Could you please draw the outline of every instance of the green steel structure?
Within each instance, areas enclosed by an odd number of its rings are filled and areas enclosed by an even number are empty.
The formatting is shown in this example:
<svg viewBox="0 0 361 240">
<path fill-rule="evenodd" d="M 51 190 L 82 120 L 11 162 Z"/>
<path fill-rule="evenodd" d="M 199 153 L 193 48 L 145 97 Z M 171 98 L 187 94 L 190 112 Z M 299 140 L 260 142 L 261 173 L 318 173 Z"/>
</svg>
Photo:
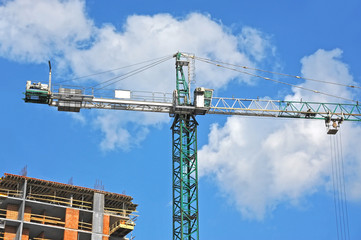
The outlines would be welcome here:
<svg viewBox="0 0 361 240">
<path fill-rule="evenodd" d="M 252 99 L 230 98 L 212 97 L 212 105 L 207 114 L 243 115 L 248 116 L 262 116 L 271 117 L 294 118 L 316 119 L 321 120 L 325 120 L 329 118 L 348 121 L 361 121 L 361 107 L 358 103 L 354 104 L 342 103 L 326 103 L 314 102 L 294 101 L 290 101 L 263 99 Z"/>
<path fill-rule="evenodd" d="M 59 111 L 79 112 L 82 108 L 89 109 L 93 108 L 102 109 L 166 113 L 175 118 L 172 125 L 172 170 L 173 192 L 173 240 L 199 240 L 198 181 L 197 140 L 197 122 L 195 116 L 209 114 L 251 116 L 300 119 L 317 119 L 324 120 L 328 134 L 335 134 L 343 121 L 361 121 L 361 107 L 358 102 L 354 104 L 340 103 L 329 103 L 297 101 L 286 101 L 263 99 L 224 98 L 212 96 L 213 90 L 200 87 L 194 89 L 194 100 L 191 99 L 190 82 L 191 63 L 195 59 L 194 55 L 177 53 L 172 57 L 176 57 L 176 90 L 171 94 L 164 93 L 160 97 L 153 93 L 142 96 L 134 92 L 123 90 L 114 90 L 113 97 L 105 97 L 109 95 L 97 97 L 93 94 L 98 90 L 90 88 L 88 92 L 82 87 L 51 86 L 51 70 L 49 74 L 49 84 L 33 83 L 28 81 L 26 87 L 25 102 L 46 104 L 50 106 L 57 107 Z M 187 67 L 188 79 L 183 67 Z"/>
<path fill-rule="evenodd" d="M 172 149 L 173 161 L 173 240 L 198 240 L 199 236 L 198 227 L 199 227 L 198 212 L 198 176 L 197 153 L 197 123 L 193 115 L 177 114 L 175 117 L 172 127 L 173 139 Z"/>
<path fill-rule="evenodd" d="M 198 214 L 198 175 L 197 152 L 197 122 L 194 114 L 176 114 L 171 128 L 173 136 L 172 149 L 173 173 L 173 240 L 199 240 L 199 233 L 198 229 L 199 225 Z M 188 83 L 185 78 L 182 66 L 187 66 L 187 62 L 180 61 L 180 54 L 177 54 L 176 67 L 176 88 L 177 100 L 179 105 L 190 105 L 189 96 L 190 96 Z"/>
<path fill-rule="evenodd" d="M 183 69 L 183 66 L 189 66 L 189 61 L 181 61 L 181 53 L 178 53 L 175 55 L 176 59 L 176 84 L 177 104 L 180 105 L 186 105 L 184 106 L 190 105 L 190 88 L 189 83 L 185 76 Z"/>
</svg>

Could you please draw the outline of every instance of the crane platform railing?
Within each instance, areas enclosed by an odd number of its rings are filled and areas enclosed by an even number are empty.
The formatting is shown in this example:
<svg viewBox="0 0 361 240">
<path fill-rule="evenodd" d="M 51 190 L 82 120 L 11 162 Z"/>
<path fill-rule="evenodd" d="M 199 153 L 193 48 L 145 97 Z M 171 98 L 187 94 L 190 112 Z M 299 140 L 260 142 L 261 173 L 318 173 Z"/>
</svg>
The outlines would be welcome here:
<svg viewBox="0 0 361 240">
<path fill-rule="evenodd" d="M 69 85 L 61 85 L 53 84 L 51 94 L 53 98 L 57 99 L 71 96 L 73 101 L 74 97 L 79 97 L 85 100 L 96 98 L 106 99 L 123 98 L 129 99 L 137 101 L 152 102 L 156 102 L 171 103 L 173 100 L 173 94 L 171 93 L 162 92 L 140 91 L 135 91 L 116 89 L 99 89 L 91 87 L 84 87 Z M 121 95 L 117 97 L 118 93 L 122 93 Z"/>
</svg>

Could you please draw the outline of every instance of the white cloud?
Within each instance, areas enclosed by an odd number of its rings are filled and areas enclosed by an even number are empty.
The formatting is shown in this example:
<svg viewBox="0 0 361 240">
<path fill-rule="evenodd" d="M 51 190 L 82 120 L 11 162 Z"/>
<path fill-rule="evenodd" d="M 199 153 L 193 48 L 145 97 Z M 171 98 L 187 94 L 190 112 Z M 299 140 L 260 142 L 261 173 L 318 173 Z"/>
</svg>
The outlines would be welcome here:
<svg viewBox="0 0 361 240">
<path fill-rule="evenodd" d="M 68 115 L 71 116 L 74 120 L 83 125 L 87 124 L 86 123 L 86 117 L 82 114 L 81 113 L 67 112 Z"/>
<path fill-rule="evenodd" d="M 92 21 L 87 18 L 85 14 L 83 1 L 70 0 L 68 1 L 48 0 L 44 1 L 20 0 L 15 1 L 5 1 L 4 5 L 0 7 L 0 55 L 10 59 L 34 62 L 45 62 L 51 57 L 57 54 L 63 54 L 65 50 L 80 47 L 82 41 L 90 38 L 92 27 Z"/>
<path fill-rule="evenodd" d="M 275 47 L 270 44 L 269 37 L 258 30 L 250 27 L 244 27 L 238 37 L 239 42 L 239 46 L 242 50 L 244 52 L 248 53 L 248 55 L 255 59 L 257 61 L 261 61 L 265 59 L 269 54 L 269 53 L 274 54 L 276 49 L 275 48 Z"/>
<path fill-rule="evenodd" d="M 330 190 L 331 159 L 329 137 L 326 133 L 324 122 L 320 121 L 300 120 L 262 119 L 251 118 L 229 117 L 224 126 L 213 125 L 208 138 L 210 142 L 199 150 L 199 161 L 200 175 L 209 177 L 216 182 L 221 192 L 231 199 L 244 217 L 249 218 L 262 219 L 281 203 L 297 204 L 307 196 L 321 190 Z M 352 77 L 349 73 L 347 65 L 340 61 L 341 51 L 337 49 L 331 51 L 319 50 L 315 53 L 302 59 L 302 72 L 305 77 L 316 79 L 324 79 L 341 83 L 352 83 Z M 346 121 L 341 127 L 344 149 L 346 177 L 350 200 L 361 200 L 360 180 L 361 176 L 361 156 L 357 141 L 353 141 L 361 134 L 361 128 Z M 310 88 L 318 88 L 322 86 L 323 91 L 332 93 L 339 96 L 348 97 L 352 95 L 349 91 L 334 86 L 326 87 L 322 84 L 306 81 L 301 85 Z M 287 96 L 287 99 L 294 99 L 330 101 L 335 102 L 335 99 L 323 96 L 313 96 L 309 92 L 294 88 L 292 95 Z"/>
<path fill-rule="evenodd" d="M 136 147 L 145 139 L 149 132 L 149 127 L 155 128 L 159 128 L 161 122 L 169 122 L 169 116 L 166 114 L 162 114 L 160 116 L 156 113 L 129 112 L 117 111 L 113 111 L 109 112 L 101 111 L 96 117 L 93 122 L 95 128 L 101 131 L 103 138 L 100 143 L 101 150 L 107 151 L 121 149 L 124 151 L 128 151 L 133 148 Z"/>
<path fill-rule="evenodd" d="M 319 49 L 312 55 L 305 57 L 301 60 L 303 77 L 313 79 L 339 83 L 350 85 L 356 85 L 352 77 L 349 72 L 348 66 L 340 60 L 342 53 L 341 49 L 335 49 L 330 51 L 326 51 L 322 49 Z M 307 81 L 304 83 L 299 85 L 299 86 L 310 89 L 316 90 L 336 96 L 348 99 L 353 99 L 354 97 L 353 92 L 346 88 L 333 85 L 329 85 L 319 82 L 311 81 Z M 310 94 L 310 92 L 299 88 L 293 88 L 294 94 L 287 96 L 285 100 L 300 100 L 304 95 L 308 101 L 318 101 L 341 102 L 344 100 L 320 94 Z"/>
<path fill-rule="evenodd" d="M 88 49 L 79 49 L 66 56 L 74 69 L 82 75 L 90 72 L 108 69 L 114 66 L 122 66 L 137 62 L 141 59 L 149 59 L 175 53 L 182 50 L 205 57 L 211 57 L 222 61 L 249 66 L 254 66 L 257 62 L 251 60 L 250 56 L 262 60 L 267 44 L 259 32 L 249 30 L 240 37 L 232 34 L 229 29 L 212 20 L 209 16 L 193 13 L 182 19 L 177 19 L 168 14 L 159 14 L 152 16 L 142 16 L 136 15 L 128 17 L 121 33 L 111 25 L 107 25 L 97 30 L 94 44 Z M 136 87 L 145 90 L 171 91 L 175 88 L 174 71 L 174 61 L 163 65 L 146 72 L 134 81 L 124 81 L 119 83 L 118 87 L 129 88 L 134 88 L 136 83 Z M 203 85 L 209 87 L 218 88 L 224 86 L 237 75 L 236 73 L 219 69 L 215 72 L 215 68 L 207 64 L 197 64 L 196 69 L 197 75 L 203 77 L 197 79 L 197 85 Z M 248 35 L 252 39 L 258 39 L 254 46 L 251 54 L 240 52 L 239 45 L 243 45 Z M 251 47 L 251 43 L 247 41 L 247 47 Z"/>
<path fill-rule="evenodd" d="M 176 18 L 168 14 L 157 14 L 152 16 L 138 15 L 129 16 L 123 26 L 119 30 L 111 24 L 105 24 L 100 27 L 96 27 L 86 13 L 85 1 L 80 0 L 15 0 L 5 2 L 0 8 L 0 56 L 18 61 L 37 62 L 44 62 L 50 59 L 55 59 L 53 75 L 54 82 L 60 73 L 70 69 L 74 76 L 82 76 L 174 53 L 178 51 L 184 51 L 226 62 L 254 67 L 262 60 L 272 47 L 269 43 L 267 37 L 259 31 L 247 27 L 238 35 L 232 33 L 231 29 L 214 20 L 208 15 L 196 13 L 191 13 L 182 18 Z M 114 119 L 116 114 L 108 112 L 102 112 L 92 121 L 96 128 L 101 130 L 104 136 L 101 145 L 102 149 L 131 148 L 132 144 L 142 140 L 148 132 L 148 126 L 153 126 L 170 121 L 163 115 L 149 115 L 150 122 L 145 124 L 142 117 L 120 121 Z M 119 82 L 111 87 L 133 90 L 172 92 L 175 87 L 175 74 L 174 61 L 170 61 L 136 76 Z M 197 86 L 205 86 L 211 88 L 221 88 L 238 75 L 234 72 L 217 69 L 207 64 L 198 64 L 195 69 L 198 76 Z M 93 80 L 98 81 L 110 78 L 130 70 L 126 69 Z M 132 133 L 127 130 L 130 123 L 137 124 Z M 242 78 L 237 81 L 249 82 L 250 78 Z M 77 82 L 84 85 L 88 79 Z"/>
</svg>

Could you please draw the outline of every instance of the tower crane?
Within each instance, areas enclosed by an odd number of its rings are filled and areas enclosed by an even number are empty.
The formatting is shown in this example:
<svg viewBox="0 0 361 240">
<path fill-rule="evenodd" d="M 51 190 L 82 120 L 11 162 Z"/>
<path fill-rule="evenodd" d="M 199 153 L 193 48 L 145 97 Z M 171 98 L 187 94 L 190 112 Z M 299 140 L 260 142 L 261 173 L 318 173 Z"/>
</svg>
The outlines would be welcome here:
<svg viewBox="0 0 361 240">
<path fill-rule="evenodd" d="M 213 97 L 213 90 L 201 87 L 195 88 L 192 100 L 191 96 L 189 73 L 193 71 L 190 65 L 194 59 L 194 55 L 179 52 L 174 54 L 176 70 L 176 89 L 172 94 L 159 96 L 155 94 L 148 96 L 140 97 L 127 90 L 114 90 L 112 98 L 97 96 L 92 89 L 89 94 L 83 87 L 71 87 L 51 86 L 51 66 L 49 61 L 49 84 L 26 82 L 25 102 L 45 104 L 58 108 L 59 111 L 78 112 L 82 109 L 90 109 L 94 108 L 101 109 L 124 110 L 148 112 L 167 113 L 174 119 L 171 126 L 172 134 L 172 173 L 173 205 L 173 240 L 199 240 L 198 185 L 197 133 L 197 124 L 196 115 L 217 114 L 304 119 L 316 119 L 325 121 L 327 134 L 336 134 L 340 125 L 344 121 L 361 121 L 361 108 L 359 104 L 313 102 L 254 99 Z M 186 77 L 185 67 L 189 69 Z"/>
</svg>

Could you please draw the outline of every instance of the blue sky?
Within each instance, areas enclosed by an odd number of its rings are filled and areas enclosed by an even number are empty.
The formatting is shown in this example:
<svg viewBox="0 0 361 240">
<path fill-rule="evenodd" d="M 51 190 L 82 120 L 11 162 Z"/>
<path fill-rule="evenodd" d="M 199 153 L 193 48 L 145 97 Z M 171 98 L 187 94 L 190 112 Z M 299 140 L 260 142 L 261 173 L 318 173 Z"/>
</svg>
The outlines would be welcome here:
<svg viewBox="0 0 361 240">
<path fill-rule="evenodd" d="M 46 82 L 48 77 L 47 60 L 52 60 L 54 83 L 163 56 L 179 51 L 190 52 L 196 55 L 242 65 L 345 84 L 361 85 L 361 71 L 359 62 L 361 35 L 361 2 L 352 0 L 342 3 L 338 1 L 226 1 L 106 1 L 52 0 L 42 1 L 16 0 L 12 1 L 0 1 L 0 64 L 2 84 L 1 104 L 0 173 L 19 173 L 23 166 L 28 165 L 28 176 L 66 183 L 72 177 L 75 185 L 93 187 L 97 179 L 101 180 L 107 191 L 130 194 L 139 206 L 139 216 L 134 234 L 137 239 L 170 239 L 172 235 L 171 209 L 171 120 L 168 115 L 98 110 L 82 110 L 80 114 L 63 113 L 46 105 L 26 104 L 22 101 L 26 80 Z M 336 222 L 331 177 L 329 140 L 322 121 L 312 121 L 216 116 L 199 116 L 198 138 L 200 173 L 199 187 L 200 215 L 200 239 L 337 239 Z M 311 94 L 305 91 L 218 69 L 196 62 L 196 85 L 214 88 L 217 96 L 232 97 L 287 99 L 333 102 L 343 102 L 339 99 Z M 360 123 L 347 123 L 342 124 L 342 134 L 351 239 L 359 239 L 361 235 L 361 154 L 359 145 Z M 114 87 L 132 90 L 159 91 L 171 92 L 175 87 L 175 63 L 171 60 L 138 76 L 118 83 Z M 308 81 L 282 78 L 283 81 L 360 101 L 359 90 L 336 87 Z M 90 85 L 113 76 L 111 72 L 103 78 L 89 78 L 73 81 L 73 85 Z"/>
</svg>

